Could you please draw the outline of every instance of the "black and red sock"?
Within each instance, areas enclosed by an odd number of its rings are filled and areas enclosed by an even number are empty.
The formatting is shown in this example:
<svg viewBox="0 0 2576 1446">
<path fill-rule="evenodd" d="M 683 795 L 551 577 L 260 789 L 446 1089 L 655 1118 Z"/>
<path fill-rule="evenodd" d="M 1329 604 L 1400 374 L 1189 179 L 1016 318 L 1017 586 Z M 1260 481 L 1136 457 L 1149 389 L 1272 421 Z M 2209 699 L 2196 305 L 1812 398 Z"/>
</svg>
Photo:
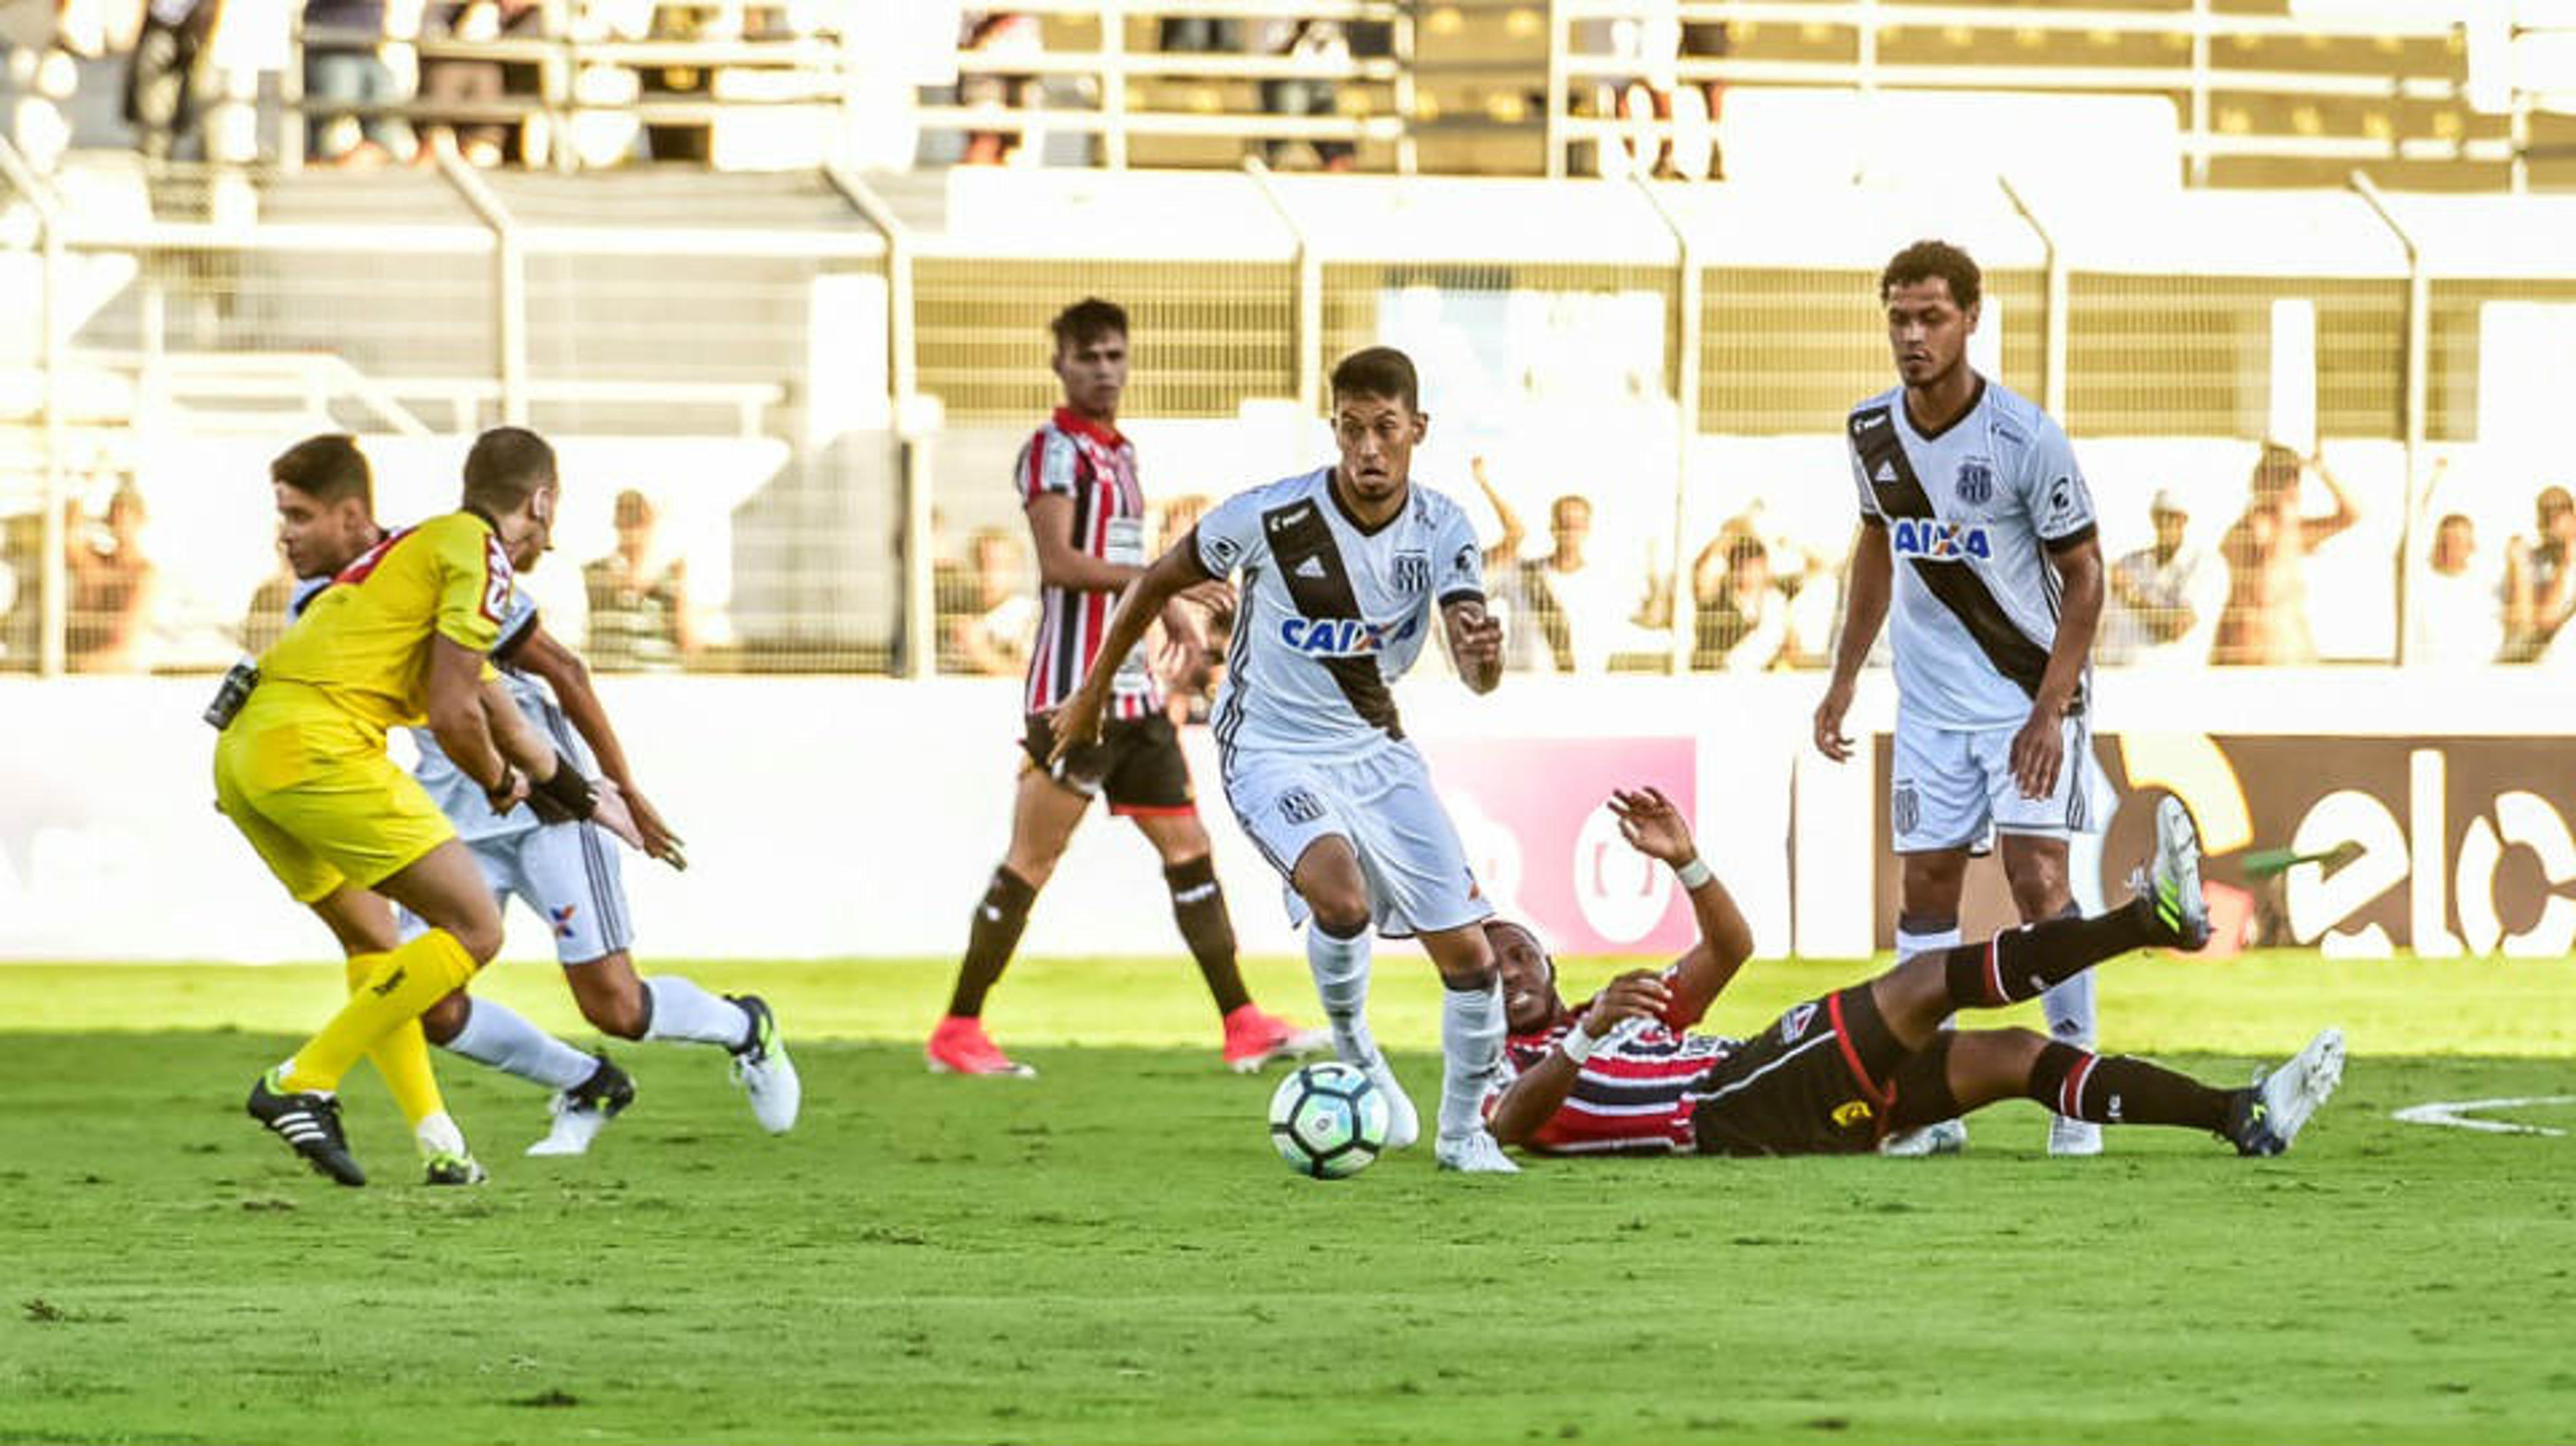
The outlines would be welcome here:
<svg viewBox="0 0 2576 1446">
<path fill-rule="evenodd" d="M 2124 907 L 2094 918 L 2065 917 L 1998 934 L 1981 944 L 1954 946 L 1944 956 L 1950 1001 L 1955 1008 L 1997 1008 L 2039 996 L 2053 986 L 2095 964 L 2152 943 L 2145 916 L 2136 908 Z"/>
<path fill-rule="evenodd" d="M 2049 1042 L 2035 1063 L 2025 1090 L 2026 1096 L 2060 1115 L 2101 1124 L 2151 1124 L 2221 1130 L 2226 1122 L 2229 1094 L 2160 1066 L 2127 1056 L 2099 1056 L 2059 1042 Z"/>
<path fill-rule="evenodd" d="M 1236 940 L 1227 906 L 1208 855 L 1166 867 L 1164 873 L 1171 898 L 1174 918 L 1222 1017 L 1251 1002 L 1237 962 Z"/>
<path fill-rule="evenodd" d="M 997 867 L 984 897 L 977 904 L 971 925 L 967 952 L 961 963 L 948 1011 L 952 1016 L 979 1016 L 986 994 L 1006 969 L 1022 933 L 1037 889 L 1005 866 Z"/>
</svg>

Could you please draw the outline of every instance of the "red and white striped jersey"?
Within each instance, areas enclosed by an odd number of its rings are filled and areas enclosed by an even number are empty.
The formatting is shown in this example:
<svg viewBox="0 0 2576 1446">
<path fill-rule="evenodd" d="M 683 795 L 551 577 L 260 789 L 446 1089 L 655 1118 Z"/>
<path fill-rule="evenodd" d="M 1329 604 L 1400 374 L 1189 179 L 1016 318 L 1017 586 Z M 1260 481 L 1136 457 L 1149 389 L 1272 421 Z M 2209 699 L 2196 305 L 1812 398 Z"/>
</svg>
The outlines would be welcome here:
<svg viewBox="0 0 2576 1446">
<path fill-rule="evenodd" d="M 1693 1112 L 1706 1093 L 1701 1083 L 1713 1066 L 1740 1048 L 1741 1040 L 1687 1032 L 1697 1016 L 1636 1019 L 1619 1026 L 1581 1066 L 1573 1090 L 1529 1142 L 1531 1148 L 1547 1153 L 1688 1152 L 1696 1148 Z M 1507 1039 L 1506 1059 L 1511 1077 L 1540 1064 L 1590 1005 L 1588 1000 L 1548 1029 Z M 1489 1114 L 1508 1077 L 1486 1097 Z"/>
<path fill-rule="evenodd" d="M 1139 566 L 1146 565 L 1145 502 L 1137 477 L 1135 447 L 1121 432 L 1060 407 L 1023 448 L 1014 469 L 1023 507 L 1050 493 L 1066 497 L 1073 503 L 1071 544 L 1078 550 L 1097 559 Z M 1026 681 L 1023 711 L 1034 715 L 1057 708 L 1077 690 L 1094 664 L 1119 594 L 1042 586 L 1040 621 Z M 1119 665 L 1106 718 L 1140 719 L 1160 710 L 1164 701 L 1141 646 Z"/>
</svg>

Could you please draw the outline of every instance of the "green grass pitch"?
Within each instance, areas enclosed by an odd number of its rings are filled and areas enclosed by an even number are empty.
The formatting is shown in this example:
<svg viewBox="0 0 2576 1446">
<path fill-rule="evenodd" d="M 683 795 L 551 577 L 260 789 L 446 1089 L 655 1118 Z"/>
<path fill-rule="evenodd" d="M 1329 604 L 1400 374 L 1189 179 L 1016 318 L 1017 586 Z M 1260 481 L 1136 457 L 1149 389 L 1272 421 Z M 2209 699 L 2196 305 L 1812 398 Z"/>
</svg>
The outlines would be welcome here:
<svg viewBox="0 0 2576 1446">
<path fill-rule="evenodd" d="M 0 966 L 0 1442 L 1154 1441 L 1742 1441 L 2465 1442 L 2566 1440 L 2576 1416 L 2576 1140 L 2398 1124 L 2389 1111 L 2421 1101 L 2576 1094 L 2576 997 L 2569 962 L 2360 964 L 2274 954 L 2223 966 L 2123 960 L 2102 973 L 2107 1041 L 2228 1081 L 2339 1022 L 2355 1053 L 2344 1089 L 2284 1160 L 2243 1162 L 2209 1138 L 2119 1130 L 2102 1160 L 2050 1161 L 2035 1107 L 1979 1116 L 1968 1155 L 1942 1160 L 1536 1162 L 1516 1180 L 1438 1176 L 1420 1149 L 1338 1184 L 1290 1176 L 1262 1130 L 1270 1082 L 1222 1074 L 1205 997 L 1182 961 L 1029 961 L 995 998 L 995 1032 L 1044 1070 L 1038 1082 L 932 1079 L 916 1050 L 945 990 L 946 964 L 704 965 L 701 980 L 773 999 L 807 1080 L 804 1125 L 784 1140 L 759 1136 L 710 1051 L 622 1046 L 642 1097 L 583 1160 L 521 1159 L 544 1120 L 536 1093 L 441 1055 L 450 1100 L 496 1177 L 477 1191 L 425 1190 L 382 1088 L 362 1072 L 349 1094 L 355 1144 L 380 1185 L 340 1191 L 306 1172 L 238 1113 L 247 1082 L 329 1007 L 339 969 Z M 1381 954 L 1378 1019 L 1426 1108 L 1436 1083 L 1436 984 L 1410 948 Z M 1758 963 L 1711 1019 L 1739 1034 L 1863 967 Z M 547 965 L 506 964 L 484 986 L 561 1028 L 575 1023 Z M 1264 960 L 1252 972 L 1266 1003 L 1312 1017 L 1300 967 Z M 2576 1130 L 2576 1107 L 2536 1106 L 2506 1116 Z M 1608 971 L 1568 964 L 1570 987 Z"/>
</svg>

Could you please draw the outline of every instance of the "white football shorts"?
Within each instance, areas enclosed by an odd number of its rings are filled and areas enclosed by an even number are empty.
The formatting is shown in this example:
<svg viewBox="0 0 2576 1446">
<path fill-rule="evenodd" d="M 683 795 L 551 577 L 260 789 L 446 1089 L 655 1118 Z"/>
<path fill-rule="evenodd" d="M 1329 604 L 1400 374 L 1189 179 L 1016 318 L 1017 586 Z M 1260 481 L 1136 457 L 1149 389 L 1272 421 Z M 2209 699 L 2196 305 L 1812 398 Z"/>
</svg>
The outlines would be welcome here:
<svg viewBox="0 0 2576 1446">
<path fill-rule="evenodd" d="M 499 906 L 505 911 L 512 896 L 522 900 L 547 923 L 560 963 L 566 966 L 588 963 L 632 946 L 632 933 L 615 838 L 589 823 L 564 823 L 472 842 L 469 846 Z M 406 908 L 397 912 L 402 939 L 409 941 L 427 927 Z"/>
<path fill-rule="evenodd" d="M 1894 851 L 1901 854 L 1975 847 L 1991 832 L 2063 839 L 2100 828 L 2100 788 L 2087 723 L 2079 716 L 2061 721 L 2066 754 L 2053 790 L 2043 798 L 2025 798 L 2013 774 L 2009 751 L 2018 726 L 1965 730 L 1922 726 L 1900 717 L 1895 733 L 1890 784 L 1889 819 Z"/>
<path fill-rule="evenodd" d="M 1226 760 L 1224 792 L 1242 828 L 1280 875 L 1291 924 L 1304 925 L 1310 910 L 1288 883 L 1299 857 L 1319 838 L 1338 834 L 1354 848 L 1368 888 L 1376 927 L 1382 937 L 1405 937 L 1475 924 L 1495 913 L 1468 867 L 1460 838 L 1430 783 L 1427 766 L 1410 741 L 1392 741 L 1358 758 L 1241 751 Z"/>
</svg>

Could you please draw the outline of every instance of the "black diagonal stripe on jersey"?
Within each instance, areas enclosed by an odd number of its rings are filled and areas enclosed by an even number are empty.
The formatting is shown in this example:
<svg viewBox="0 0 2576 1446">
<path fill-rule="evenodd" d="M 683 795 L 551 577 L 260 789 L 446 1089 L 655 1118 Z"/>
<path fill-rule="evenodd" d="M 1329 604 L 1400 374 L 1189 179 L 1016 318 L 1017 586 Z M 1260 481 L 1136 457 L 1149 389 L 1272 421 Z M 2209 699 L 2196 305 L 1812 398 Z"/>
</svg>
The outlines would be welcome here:
<svg viewBox="0 0 2576 1446">
<path fill-rule="evenodd" d="M 1343 558 L 1317 498 L 1308 497 L 1262 514 L 1264 535 L 1282 581 L 1299 613 L 1310 620 L 1343 619 L 1364 621 Z M 1312 658 L 1328 671 L 1361 721 L 1385 731 L 1392 740 L 1404 737 L 1397 710 L 1374 656 Z"/>
<path fill-rule="evenodd" d="M 1060 627 L 1057 642 L 1055 697 L 1060 702 L 1077 690 L 1083 680 L 1082 652 L 1082 622 L 1089 594 L 1069 589 L 1058 589 Z M 1088 553 L 1094 489 L 1082 451 L 1069 437 L 1063 444 L 1074 449 L 1075 466 L 1074 509 L 1068 540 L 1076 553 Z M 1036 465 L 1045 467 L 1042 451 Z M 1043 441 L 1031 444 L 1043 448 Z"/>
<path fill-rule="evenodd" d="M 2029 638 L 2012 620 L 1973 566 L 1963 560 L 1944 562 L 1918 557 L 1909 560 L 1926 588 L 1959 621 L 1999 673 L 2034 698 L 2047 668 L 2049 650 Z M 1851 428 L 1880 512 L 1890 518 L 1939 520 L 1899 438 L 1890 407 L 1873 407 L 1853 413 Z M 1882 471 L 1894 480 L 1881 480 Z"/>
</svg>

